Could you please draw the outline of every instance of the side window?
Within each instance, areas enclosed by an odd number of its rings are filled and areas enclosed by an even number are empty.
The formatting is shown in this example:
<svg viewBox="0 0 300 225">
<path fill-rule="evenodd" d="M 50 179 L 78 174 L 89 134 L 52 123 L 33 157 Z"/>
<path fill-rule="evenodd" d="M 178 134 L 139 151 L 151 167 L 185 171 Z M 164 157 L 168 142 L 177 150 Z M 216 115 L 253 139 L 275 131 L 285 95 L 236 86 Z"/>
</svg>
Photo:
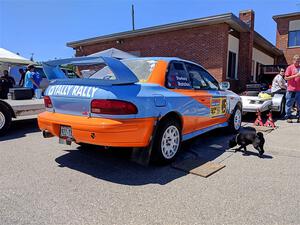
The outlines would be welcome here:
<svg viewBox="0 0 300 225">
<path fill-rule="evenodd" d="M 191 81 L 190 80 L 188 73 L 183 63 L 179 62 L 171 62 L 169 66 L 169 69 L 167 74 L 166 85 L 167 88 L 180 89 L 192 89 Z"/>
<path fill-rule="evenodd" d="M 206 71 L 207 70 L 202 69 L 202 71 L 203 71 L 201 75 L 202 75 L 203 79 L 207 82 L 210 87 L 210 89 L 218 90 L 219 88 L 219 84 L 215 78 Z"/>
<path fill-rule="evenodd" d="M 186 67 L 188 71 L 191 81 L 192 87 L 196 89 L 210 89 L 210 87 L 206 81 L 204 80 L 202 76 L 203 70 L 202 68 L 197 66 L 193 64 L 186 63 Z"/>
</svg>

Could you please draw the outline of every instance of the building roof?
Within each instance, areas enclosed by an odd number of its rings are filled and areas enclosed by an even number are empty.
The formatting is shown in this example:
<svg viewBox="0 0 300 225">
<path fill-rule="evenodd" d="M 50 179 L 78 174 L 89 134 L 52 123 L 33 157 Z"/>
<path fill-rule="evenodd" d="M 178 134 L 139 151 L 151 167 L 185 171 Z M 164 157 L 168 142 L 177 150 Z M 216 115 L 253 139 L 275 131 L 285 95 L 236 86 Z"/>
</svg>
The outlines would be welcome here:
<svg viewBox="0 0 300 225">
<path fill-rule="evenodd" d="M 300 12 L 296 12 L 292 13 L 278 15 L 275 15 L 271 18 L 274 18 L 272 19 L 276 21 L 277 19 L 282 18 L 291 17 L 296 16 L 300 16 Z"/>
<path fill-rule="evenodd" d="M 241 32 L 245 32 L 249 31 L 249 26 L 231 12 L 224 14 L 206 17 L 189 20 L 156 26 L 134 30 L 117 33 L 90 38 L 77 41 L 69 42 L 66 45 L 69 47 L 76 48 L 81 46 L 104 42 L 109 41 L 116 40 L 133 37 L 140 36 L 162 32 L 170 31 L 189 28 L 203 26 L 218 24 L 222 23 L 226 23 L 230 25 L 230 27 L 237 31 Z M 255 33 L 254 42 L 258 45 L 262 47 L 271 53 L 275 55 L 282 55 L 282 51 L 278 49 L 271 43 L 256 32 Z"/>
<path fill-rule="evenodd" d="M 277 56 L 283 55 L 283 51 L 279 49 L 270 42 L 257 32 L 255 30 L 254 35 L 254 43 L 255 43 L 265 49 Z"/>
</svg>

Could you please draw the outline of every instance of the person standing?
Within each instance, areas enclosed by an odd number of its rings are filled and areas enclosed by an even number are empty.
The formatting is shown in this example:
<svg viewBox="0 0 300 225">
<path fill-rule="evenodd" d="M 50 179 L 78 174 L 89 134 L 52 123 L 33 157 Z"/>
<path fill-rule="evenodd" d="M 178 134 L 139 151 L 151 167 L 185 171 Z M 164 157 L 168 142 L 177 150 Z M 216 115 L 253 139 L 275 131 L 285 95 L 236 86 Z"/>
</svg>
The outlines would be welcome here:
<svg viewBox="0 0 300 225">
<path fill-rule="evenodd" d="M 26 72 L 25 74 L 25 71 L 21 68 L 20 67 L 19 72 L 21 77 L 19 82 L 19 86 L 22 87 L 24 86 L 24 81 Z"/>
<path fill-rule="evenodd" d="M 41 75 L 36 71 L 34 73 L 34 79 L 35 83 L 39 86 L 37 88 L 35 85 L 34 89 L 36 89 L 40 87 L 40 82 L 41 84 L 42 79 Z"/>
<path fill-rule="evenodd" d="M 34 78 L 35 80 L 35 69 L 34 65 L 29 65 L 27 68 L 28 70 L 25 75 L 24 86 L 24 87 L 32 89 L 33 94 L 34 94 L 34 90 L 37 88 L 39 88 L 39 85 L 35 82 Z"/>
<path fill-rule="evenodd" d="M 286 81 L 287 80 L 288 84 L 286 96 L 286 118 L 288 123 L 292 123 L 292 116 L 291 114 L 294 103 L 296 102 L 297 110 L 297 121 L 299 124 L 300 120 L 300 92 L 300 56 L 296 54 L 293 58 L 293 64 L 292 64 L 286 69 L 285 76 Z"/>
<path fill-rule="evenodd" d="M 3 76 L 1 78 L 7 81 L 9 85 L 9 88 L 14 88 L 12 87 L 16 84 L 14 78 L 11 76 L 9 76 L 8 70 L 4 70 L 3 72 Z"/>
<path fill-rule="evenodd" d="M 285 75 L 285 71 L 282 67 L 280 70 L 280 73 L 275 76 L 272 82 L 272 86 L 271 89 L 272 97 L 275 94 L 286 94 L 287 84 L 285 78 L 284 80 Z"/>
</svg>

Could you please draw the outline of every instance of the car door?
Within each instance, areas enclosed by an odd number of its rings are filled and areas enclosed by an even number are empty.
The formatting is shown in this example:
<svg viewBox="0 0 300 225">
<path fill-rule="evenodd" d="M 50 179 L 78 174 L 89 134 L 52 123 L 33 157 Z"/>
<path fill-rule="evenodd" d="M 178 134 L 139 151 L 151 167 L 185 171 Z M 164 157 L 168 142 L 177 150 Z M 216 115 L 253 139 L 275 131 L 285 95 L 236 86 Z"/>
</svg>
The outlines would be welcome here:
<svg viewBox="0 0 300 225">
<path fill-rule="evenodd" d="M 166 87 L 171 91 L 175 92 L 179 94 L 176 98 L 169 99 L 172 103 L 172 107 L 176 108 L 182 115 L 183 121 L 183 128 L 182 133 L 187 134 L 195 131 L 196 126 L 195 121 L 197 118 L 196 109 L 197 111 L 197 105 L 195 104 L 194 97 L 196 97 L 196 94 L 192 86 L 189 75 L 183 62 L 174 60 L 170 62 L 168 66 L 168 70 L 166 76 Z"/>
<path fill-rule="evenodd" d="M 220 91 L 218 82 L 209 74 L 206 70 L 199 66 L 191 63 L 185 63 L 186 67 L 188 71 L 193 88 L 195 93 L 195 99 L 200 103 L 200 107 L 205 108 L 205 114 L 201 114 L 197 119 L 197 130 L 205 128 L 221 123 L 225 122 L 227 120 L 226 115 L 226 96 L 223 95 L 223 92 Z"/>
</svg>

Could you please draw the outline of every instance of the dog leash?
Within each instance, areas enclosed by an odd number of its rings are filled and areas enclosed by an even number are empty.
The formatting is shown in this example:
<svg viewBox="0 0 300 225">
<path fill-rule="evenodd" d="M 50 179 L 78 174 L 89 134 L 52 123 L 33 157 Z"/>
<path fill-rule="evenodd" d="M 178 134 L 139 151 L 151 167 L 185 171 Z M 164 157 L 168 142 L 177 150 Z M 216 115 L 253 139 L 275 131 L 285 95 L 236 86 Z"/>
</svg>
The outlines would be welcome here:
<svg viewBox="0 0 300 225">
<path fill-rule="evenodd" d="M 235 142 L 238 143 L 237 141 L 238 137 L 240 134 L 237 134 L 235 138 Z"/>
</svg>

